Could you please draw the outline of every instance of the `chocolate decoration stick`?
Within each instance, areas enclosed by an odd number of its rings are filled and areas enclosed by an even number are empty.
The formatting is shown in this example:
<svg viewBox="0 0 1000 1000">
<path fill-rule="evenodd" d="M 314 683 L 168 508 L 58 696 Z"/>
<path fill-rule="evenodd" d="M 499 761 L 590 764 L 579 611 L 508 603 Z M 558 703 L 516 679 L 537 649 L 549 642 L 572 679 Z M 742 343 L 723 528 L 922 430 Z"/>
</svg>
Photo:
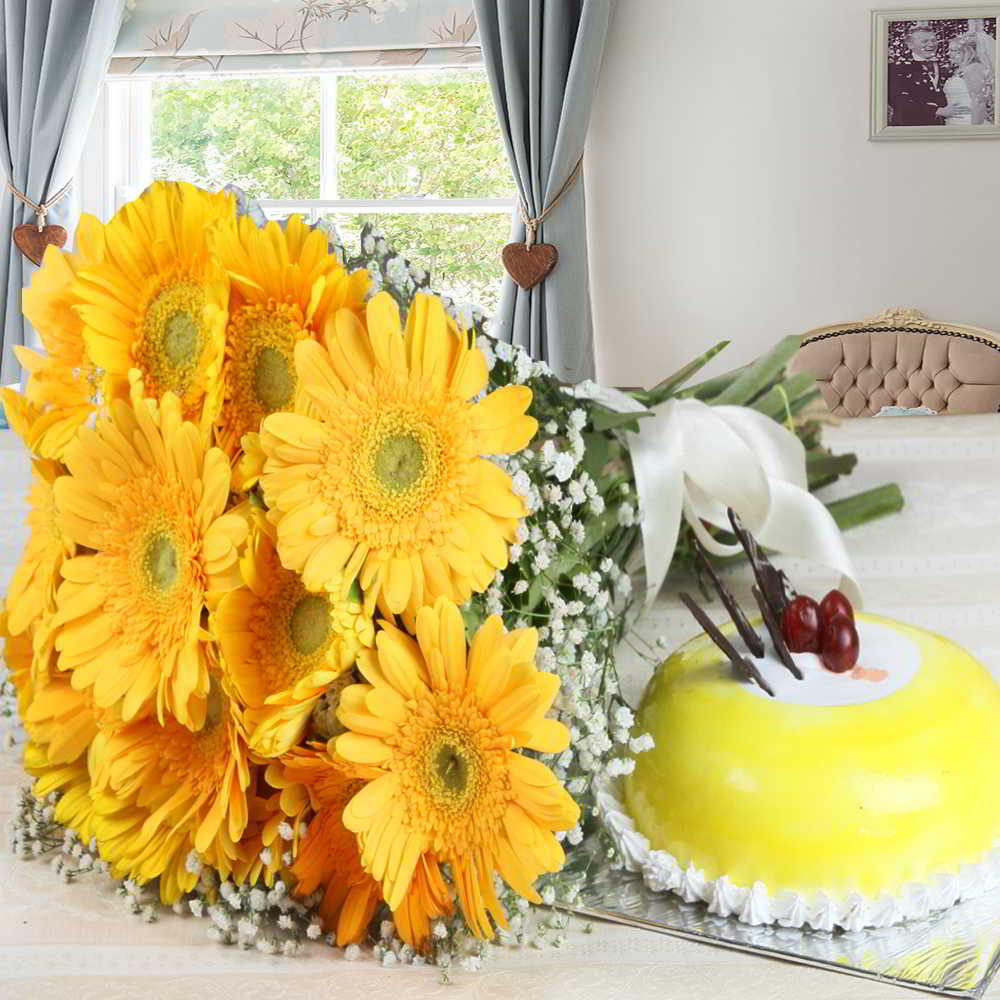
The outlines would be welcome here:
<svg viewBox="0 0 1000 1000">
<path fill-rule="evenodd" d="M 759 635 L 751 625 L 738 602 L 725 585 L 712 565 L 707 553 L 695 536 L 695 549 L 701 568 L 709 578 L 719 597 L 729 614 L 741 637 L 754 657 L 764 657 L 765 647 Z"/>
<path fill-rule="evenodd" d="M 761 611 L 765 625 L 769 633 L 778 656 L 784 666 L 799 680 L 804 680 L 804 675 L 792 658 L 779 623 L 775 617 L 773 611 L 759 588 L 755 585 L 752 589 L 753 595 Z"/>
<path fill-rule="evenodd" d="M 774 692 L 755 665 L 738 651 L 689 594 L 681 592 L 679 597 L 712 641 L 726 656 L 734 668 L 748 679 L 755 683 L 770 696 L 775 697 Z"/>
<path fill-rule="evenodd" d="M 729 507 L 728 516 L 734 532 L 749 560 L 758 585 L 775 617 L 779 621 L 789 601 L 789 593 L 794 594 L 786 574 L 773 566 L 761 550 L 755 538 L 745 529 L 736 511 Z"/>
</svg>

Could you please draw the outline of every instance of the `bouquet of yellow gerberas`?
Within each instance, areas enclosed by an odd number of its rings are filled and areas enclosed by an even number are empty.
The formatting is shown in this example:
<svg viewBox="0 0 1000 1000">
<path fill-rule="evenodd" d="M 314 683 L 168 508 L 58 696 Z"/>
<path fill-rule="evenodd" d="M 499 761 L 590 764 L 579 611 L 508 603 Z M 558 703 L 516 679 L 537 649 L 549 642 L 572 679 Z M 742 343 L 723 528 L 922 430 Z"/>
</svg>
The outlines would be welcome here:
<svg viewBox="0 0 1000 1000">
<path fill-rule="evenodd" d="M 495 583 L 528 510 L 510 475 L 488 457 L 522 451 L 536 433 L 529 387 L 512 384 L 489 391 L 485 353 L 433 295 L 416 294 L 403 324 L 397 302 L 386 291 L 371 295 L 369 271 L 348 273 L 325 231 L 296 218 L 263 224 L 235 192 L 207 193 L 188 184 L 157 182 L 105 225 L 84 216 L 73 254 L 50 247 L 23 303 L 46 352 L 17 351 L 30 377 L 23 395 L 5 390 L 7 416 L 34 456 L 29 541 L 5 599 L 6 654 L 27 735 L 24 766 L 36 779 L 34 795 L 109 871 L 132 887 L 157 882 L 160 900 L 175 905 L 200 887 L 262 886 L 309 901 L 338 945 L 359 941 L 382 903 L 410 948 L 427 949 L 433 921 L 460 911 L 470 932 L 487 938 L 507 924 L 494 876 L 531 901 L 539 875 L 560 870 L 565 856 L 555 833 L 575 827 L 580 809 L 547 766 L 519 749 L 554 755 L 568 749 L 569 731 L 548 715 L 560 680 L 536 667 L 537 630 L 486 616 L 468 635 L 460 607 Z"/>
<path fill-rule="evenodd" d="M 635 447 L 660 406 L 702 424 L 720 403 L 802 460 L 790 473 L 814 517 L 829 517 L 807 494 L 851 470 L 855 458 L 828 453 L 809 407 L 817 395 L 810 376 L 784 374 L 795 337 L 740 371 L 689 384 L 722 344 L 647 391 L 564 385 L 522 350 L 484 336 L 483 315 L 428 293 L 430 279 L 366 224 L 353 256 L 320 224 L 270 222 L 240 193 L 158 182 L 105 225 L 83 218 L 74 254 L 49 248 L 23 303 L 46 352 L 17 351 L 29 376 L 24 394 L 5 392 L 8 419 L 32 452 L 31 533 L 1 616 L 8 675 L 0 671 L 0 715 L 19 714 L 26 731 L 24 765 L 35 781 L 14 812 L 13 847 L 25 858 L 47 853 L 67 880 L 97 869 L 118 877 L 128 907 L 153 919 L 147 894 L 213 922 L 209 932 L 223 942 L 290 954 L 309 936 L 352 947 L 368 936 L 381 960 L 479 961 L 483 939 L 558 941 L 565 913 L 532 914 L 530 902 L 572 906 L 597 852 L 595 789 L 602 777 L 626 774 L 650 744 L 619 692 L 615 654 L 631 623 L 638 550 L 670 535 L 648 530 L 658 492 L 639 489 L 652 459 L 668 488 L 686 480 L 667 452 Z M 890 485 L 828 506 L 842 528 L 899 509 L 900 491 Z M 693 567 L 693 531 L 720 530 L 691 517 L 658 549 L 660 572 Z M 692 451 L 713 447 L 706 430 Z"/>
</svg>

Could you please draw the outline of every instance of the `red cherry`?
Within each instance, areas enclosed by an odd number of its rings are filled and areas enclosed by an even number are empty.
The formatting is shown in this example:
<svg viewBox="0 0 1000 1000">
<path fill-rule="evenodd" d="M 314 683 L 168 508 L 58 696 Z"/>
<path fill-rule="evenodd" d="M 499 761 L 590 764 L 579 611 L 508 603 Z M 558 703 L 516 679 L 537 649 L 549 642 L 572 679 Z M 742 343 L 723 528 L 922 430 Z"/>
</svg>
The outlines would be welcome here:
<svg viewBox="0 0 1000 1000">
<path fill-rule="evenodd" d="M 820 604 L 821 615 L 824 621 L 830 621 L 839 615 L 845 616 L 853 623 L 855 619 L 853 607 L 848 599 L 841 591 L 835 589 L 827 593 Z"/>
<path fill-rule="evenodd" d="M 835 673 L 846 673 L 856 666 L 859 656 L 859 638 L 854 623 L 841 613 L 825 623 L 822 634 L 821 660 L 825 668 Z"/>
<path fill-rule="evenodd" d="M 819 653 L 821 649 L 822 618 L 819 605 L 812 598 L 805 595 L 799 595 L 788 604 L 783 612 L 781 626 L 783 636 L 791 652 L 808 652 Z"/>
</svg>

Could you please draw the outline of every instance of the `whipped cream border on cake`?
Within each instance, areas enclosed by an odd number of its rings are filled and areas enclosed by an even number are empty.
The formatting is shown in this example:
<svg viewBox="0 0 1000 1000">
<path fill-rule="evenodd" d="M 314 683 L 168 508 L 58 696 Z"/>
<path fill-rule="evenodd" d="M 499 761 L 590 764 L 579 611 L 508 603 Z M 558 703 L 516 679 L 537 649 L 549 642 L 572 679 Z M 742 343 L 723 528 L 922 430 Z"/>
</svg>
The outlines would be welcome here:
<svg viewBox="0 0 1000 1000">
<path fill-rule="evenodd" d="M 620 799 L 624 798 L 620 780 L 607 780 L 597 789 L 596 800 L 604 824 L 618 849 L 628 871 L 641 874 L 645 885 L 654 892 L 673 892 L 686 902 L 706 902 L 709 913 L 723 917 L 733 916 L 750 925 L 776 924 L 789 928 L 810 928 L 821 931 L 856 931 L 868 928 L 885 928 L 910 920 L 919 920 L 1000 887 L 1000 839 L 981 861 L 961 865 L 957 874 L 943 873 L 935 876 L 927 883 L 908 882 L 895 894 L 884 891 L 872 898 L 853 891 L 842 897 L 819 889 L 810 896 L 789 890 L 773 896 L 761 881 L 750 887 L 737 885 L 725 875 L 712 881 L 691 864 L 684 870 L 670 852 L 651 849 L 648 839 L 637 830 Z"/>
</svg>

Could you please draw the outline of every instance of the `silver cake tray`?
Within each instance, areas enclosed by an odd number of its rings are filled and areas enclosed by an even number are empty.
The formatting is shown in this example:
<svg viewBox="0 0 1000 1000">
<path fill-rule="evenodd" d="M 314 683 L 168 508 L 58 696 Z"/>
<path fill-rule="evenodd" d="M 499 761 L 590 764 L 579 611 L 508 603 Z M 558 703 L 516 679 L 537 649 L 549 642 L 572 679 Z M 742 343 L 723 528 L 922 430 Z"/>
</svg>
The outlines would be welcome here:
<svg viewBox="0 0 1000 1000">
<path fill-rule="evenodd" d="M 573 909 L 578 915 L 843 973 L 944 996 L 981 1000 L 1000 967 L 1000 889 L 929 918 L 883 929 L 831 933 L 773 927 L 755 927 L 709 914 L 704 903 L 687 904 L 674 894 L 654 892 L 644 885 L 640 876 L 612 869 L 595 848 L 587 872 L 587 884 Z"/>
</svg>

